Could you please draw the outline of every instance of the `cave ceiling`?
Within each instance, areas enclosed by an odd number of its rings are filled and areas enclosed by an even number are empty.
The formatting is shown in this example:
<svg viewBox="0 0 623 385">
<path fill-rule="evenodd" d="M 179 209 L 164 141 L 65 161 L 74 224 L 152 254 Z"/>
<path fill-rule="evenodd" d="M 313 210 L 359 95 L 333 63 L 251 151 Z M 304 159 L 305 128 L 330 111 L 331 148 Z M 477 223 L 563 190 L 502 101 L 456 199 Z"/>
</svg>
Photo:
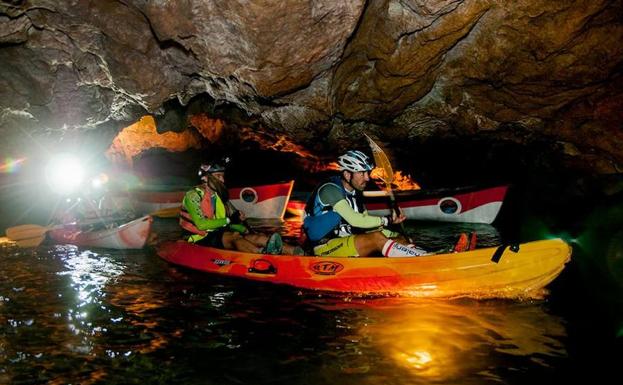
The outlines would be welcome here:
<svg viewBox="0 0 623 385">
<path fill-rule="evenodd" d="M 0 132 L 6 139 L 74 131 L 118 129 L 151 114 L 161 123 L 159 130 L 184 130 L 192 113 L 210 113 L 225 105 L 264 130 L 286 134 L 298 143 L 326 143 L 330 148 L 367 132 L 385 140 L 422 142 L 431 137 L 458 136 L 482 136 L 521 143 L 532 139 L 545 140 L 600 173 L 620 173 L 623 168 L 623 96 L 621 75 L 623 59 L 623 6 L 621 1 L 584 0 L 560 2 L 546 0 L 496 1 L 298 0 L 271 1 L 191 0 L 169 1 L 124 0 L 24 1 L 0 1 Z M 15 151 L 15 138 L 2 143 L 4 153 Z"/>
</svg>

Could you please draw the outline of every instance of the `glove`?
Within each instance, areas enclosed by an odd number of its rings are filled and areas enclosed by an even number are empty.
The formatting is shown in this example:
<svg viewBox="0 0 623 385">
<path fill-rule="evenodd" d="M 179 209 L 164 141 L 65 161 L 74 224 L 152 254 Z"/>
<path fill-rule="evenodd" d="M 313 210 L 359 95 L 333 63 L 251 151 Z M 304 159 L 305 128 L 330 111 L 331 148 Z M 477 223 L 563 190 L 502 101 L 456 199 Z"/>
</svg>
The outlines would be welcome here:
<svg viewBox="0 0 623 385">
<path fill-rule="evenodd" d="M 393 216 L 394 215 L 390 214 L 389 215 L 382 217 L 382 225 L 385 226 L 389 226 L 393 224 Z"/>
<path fill-rule="evenodd" d="M 248 233 L 248 230 L 244 225 L 240 224 L 230 224 L 229 227 L 229 229 L 235 232 L 237 232 L 241 234 L 245 234 Z"/>
</svg>

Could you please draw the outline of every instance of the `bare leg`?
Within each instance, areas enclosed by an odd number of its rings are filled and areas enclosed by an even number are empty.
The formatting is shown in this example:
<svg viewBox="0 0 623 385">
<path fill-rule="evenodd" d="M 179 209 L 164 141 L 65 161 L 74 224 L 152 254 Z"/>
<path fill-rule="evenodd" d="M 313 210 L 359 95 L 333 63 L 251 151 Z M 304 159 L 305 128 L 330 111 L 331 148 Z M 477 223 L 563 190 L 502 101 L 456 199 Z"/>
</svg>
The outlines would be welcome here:
<svg viewBox="0 0 623 385">
<path fill-rule="evenodd" d="M 269 237 L 267 235 L 259 233 L 255 233 L 251 234 L 247 234 L 243 236 L 246 240 L 261 248 L 265 247 Z M 296 246 L 283 242 L 282 254 L 287 255 L 293 255 L 300 251 L 296 250 L 297 246 Z"/>
<path fill-rule="evenodd" d="M 242 236 L 245 239 L 256 246 L 260 247 L 260 248 L 265 246 L 267 242 L 269 237 L 267 235 L 259 233 L 255 233 L 251 234 L 246 234 Z"/>
<path fill-rule="evenodd" d="M 290 245 L 292 244 L 283 243 L 283 250 L 282 254 L 287 255 L 296 255 L 298 251 L 299 252 L 302 252 L 302 248 L 301 250 L 296 250 L 301 248 L 299 247 L 301 246 Z"/>
<path fill-rule="evenodd" d="M 404 236 L 400 235 L 394 238 L 390 238 L 401 244 L 406 245 L 410 243 Z"/>
<path fill-rule="evenodd" d="M 240 235 L 239 233 L 229 232 L 225 232 L 223 236 L 223 243 L 225 248 L 254 253 L 261 253 L 268 240 L 269 236 L 259 233 Z M 284 243 L 283 246 L 283 254 L 288 255 L 296 254 L 296 246 Z"/>
<path fill-rule="evenodd" d="M 379 231 L 374 232 L 356 235 L 355 240 L 355 247 L 357 251 L 360 256 L 369 256 L 374 254 L 378 254 L 382 253 L 383 245 L 389 240 Z"/>
<path fill-rule="evenodd" d="M 231 250 L 236 250 L 245 252 L 258 253 L 260 252 L 261 248 L 243 237 L 240 233 L 234 232 L 224 232 L 223 234 L 222 241 L 225 248 Z"/>
</svg>

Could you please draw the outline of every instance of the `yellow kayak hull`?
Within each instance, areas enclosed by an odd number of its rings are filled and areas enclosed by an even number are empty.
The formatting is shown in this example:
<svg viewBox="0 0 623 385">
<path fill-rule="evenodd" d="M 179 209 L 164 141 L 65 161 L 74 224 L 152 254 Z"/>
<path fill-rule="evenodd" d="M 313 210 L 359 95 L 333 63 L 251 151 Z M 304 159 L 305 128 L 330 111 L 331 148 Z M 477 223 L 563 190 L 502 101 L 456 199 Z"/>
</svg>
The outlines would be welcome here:
<svg viewBox="0 0 623 385">
<path fill-rule="evenodd" d="M 570 258 L 573 249 L 561 239 L 550 239 L 521 244 L 517 252 L 506 248 L 497 263 L 492 260 L 497 248 L 485 248 L 459 253 L 439 254 L 405 258 L 384 258 L 362 257 L 353 258 L 298 256 L 253 254 L 200 246 L 181 241 L 163 243 L 158 248 L 158 255 L 171 263 L 189 268 L 223 275 L 292 286 L 307 289 L 347 293 L 423 297 L 528 298 L 543 297 L 544 287 L 559 275 Z"/>
</svg>

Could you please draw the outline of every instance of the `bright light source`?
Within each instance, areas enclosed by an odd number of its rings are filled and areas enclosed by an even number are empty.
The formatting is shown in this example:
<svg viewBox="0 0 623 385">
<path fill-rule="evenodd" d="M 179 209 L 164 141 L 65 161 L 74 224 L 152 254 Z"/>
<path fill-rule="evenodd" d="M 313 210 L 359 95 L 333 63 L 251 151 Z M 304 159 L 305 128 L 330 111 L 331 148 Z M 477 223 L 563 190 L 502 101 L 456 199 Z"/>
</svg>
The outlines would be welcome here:
<svg viewBox="0 0 623 385">
<path fill-rule="evenodd" d="M 80 161 L 76 156 L 69 154 L 60 154 L 51 159 L 45 170 L 46 179 L 49 185 L 54 192 L 62 195 L 72 193 L 82 182 L 84 172 Z"/>
<path fill-rule="evenodd" d="M 91 184 L 94 188 L 98 189 L 102 187 L 107 183 L 109 179 L 107 174 L 103 173 L 102 173 L 97 176 L 91 180 Z"/>
</svg>

